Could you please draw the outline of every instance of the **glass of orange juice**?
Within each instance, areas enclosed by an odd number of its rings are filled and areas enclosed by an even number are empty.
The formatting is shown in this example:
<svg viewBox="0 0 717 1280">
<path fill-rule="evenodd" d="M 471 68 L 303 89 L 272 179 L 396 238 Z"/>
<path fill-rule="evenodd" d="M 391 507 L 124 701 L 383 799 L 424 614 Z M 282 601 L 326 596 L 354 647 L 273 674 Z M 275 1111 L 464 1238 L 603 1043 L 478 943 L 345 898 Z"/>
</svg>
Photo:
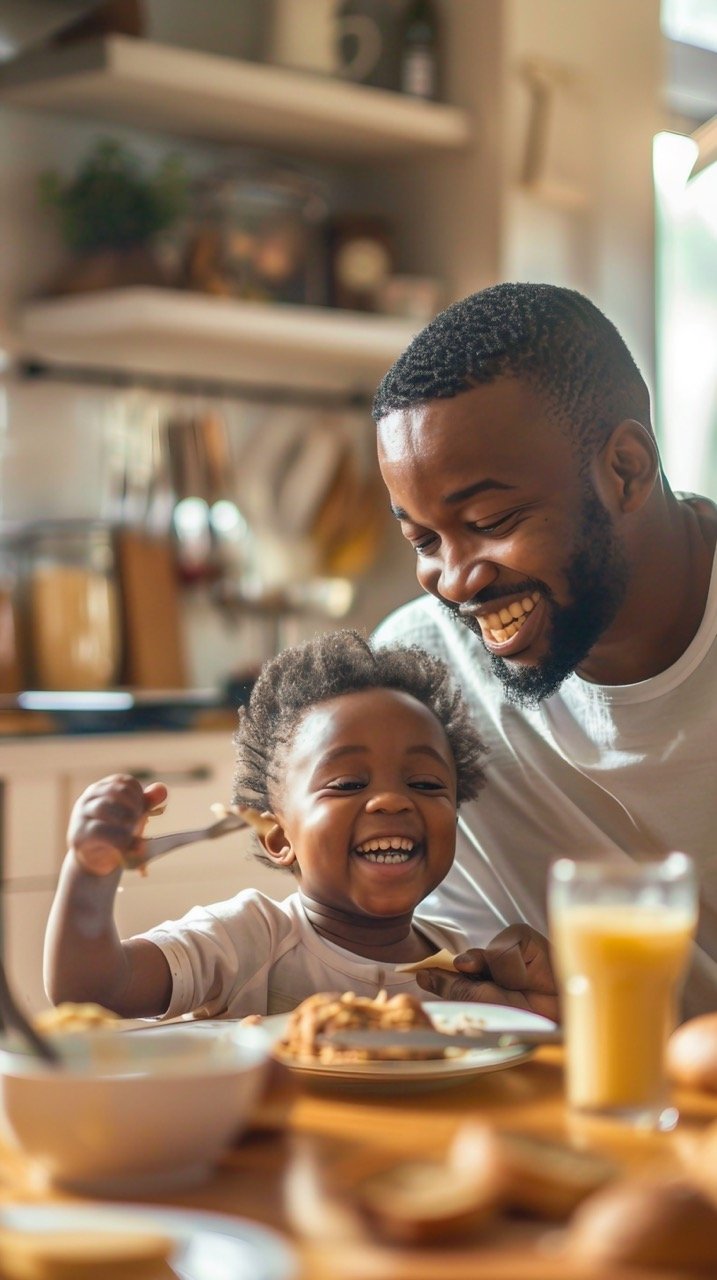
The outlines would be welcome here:
<svg viewBox="0 0 717 1280">
<path fill-rule="evenodd" d="M 684 853 L 672 853 L 659 860 L 618 863 L 561 859 L 551 867 L 548 905 L 554 957 L 562 1000 L 566 1047 L 566 1076 L 568 1104 L 579 1111 L 616 1118 L 644 1128 L 669 1129 L 679 1118 L 669 1099 L 665 1068 L 665 1044 L 677 1020 L 677 1003 L 697 921 L 697 884 L 692 860 Z"/>
</svg>

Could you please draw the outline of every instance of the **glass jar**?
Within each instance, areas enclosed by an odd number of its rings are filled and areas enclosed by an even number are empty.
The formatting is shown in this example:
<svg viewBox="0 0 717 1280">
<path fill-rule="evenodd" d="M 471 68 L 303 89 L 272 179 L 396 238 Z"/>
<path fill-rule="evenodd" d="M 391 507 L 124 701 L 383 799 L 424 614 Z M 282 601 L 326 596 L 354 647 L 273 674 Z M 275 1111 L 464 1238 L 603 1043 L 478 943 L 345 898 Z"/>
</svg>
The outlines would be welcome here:
<svg viewBox="0 0 717 1280">
<path fill-rule="evenodd" d="M 19 633 L 17 589 L 17 555 L 12 539 L 0 534 L 0 695 L 15 694 L 23 689 L 24 679 L 20 658 L 21 644 Z"/>
<path fill-rule="evenodd" d="M 196 187 L 185 274 L 188 287 L 209 293 L 252 301 L 278 302 L 320 305 L 326 302 L 326 251 L 324 226 L 327 212 L 326 197 L 322 181 L 297 168 L 255 160 L 238 167 L 209 175 Z"/>
<path fill-rule="evenodd" d="M 36 688 L 55 691 L 104 689 L 118 682 L 121 665 L 121 604 L 115 573 L 115 562 L 112 532 L 107 526 L 89 521 L 70 521 L 38 524 L 27 530 L 22 540 L 22 587 L 23 609 L 31 656 L 32 680 Z"/>
</svg>

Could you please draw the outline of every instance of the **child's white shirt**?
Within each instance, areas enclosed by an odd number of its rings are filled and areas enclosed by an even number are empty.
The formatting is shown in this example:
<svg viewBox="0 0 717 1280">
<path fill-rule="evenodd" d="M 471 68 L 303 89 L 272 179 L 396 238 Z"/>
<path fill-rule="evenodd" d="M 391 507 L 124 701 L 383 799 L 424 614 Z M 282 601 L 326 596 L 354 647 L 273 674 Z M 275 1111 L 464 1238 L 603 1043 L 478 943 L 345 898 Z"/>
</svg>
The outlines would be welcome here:
<svg viewBox="0 0 717 1280">
<path fill-rule="evenodd" d="M 430 998 L 418 985 L 413 974 L 396 973 L 394 965 L 363 958 L 321 937 L 311 926 L 298 891 L 279 902 L 254 889 L 246 889 L 227 901 L 193 908 L 179 920 L 163 922 L 140 936 L 156 944 L 166 956 L 172 975 L 172 995 L 165 1019 L 193 1012 L 205 1017 L 242 1017 L 248 1014 L 274 1014 L 289 1011 L 311 994 L 322 991 L 349 991 L 373 997 L 383 988 L 391 995 L 404 991 L 423 999 Z M 464 933 L 449 922 L 414 912 L 414 923 L 432 945 L 458 953 L 469 945 Z"/>
</svg>

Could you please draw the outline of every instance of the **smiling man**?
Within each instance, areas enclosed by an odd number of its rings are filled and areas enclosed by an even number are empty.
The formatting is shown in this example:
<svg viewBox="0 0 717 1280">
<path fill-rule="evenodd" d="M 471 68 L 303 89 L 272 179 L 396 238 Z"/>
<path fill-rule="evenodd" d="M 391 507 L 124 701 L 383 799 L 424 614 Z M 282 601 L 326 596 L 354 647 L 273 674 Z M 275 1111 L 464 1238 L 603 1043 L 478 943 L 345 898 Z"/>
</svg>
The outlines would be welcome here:
<svg viewBox="0 0 717 1280">
<path fill-rule="evenodd" d="M 419 334 L 385 377 L 375 399 L 379 460 L 394 514 L 416 554 L 417 578 L 426 595 L 394 613 L 377 631 L 378 640 L 420 644 L 448 662 L 468 699 L 489 752 L 482 801 L 463 807 L 456 866 L 437 894 L 441 911 L 484 942 L 521 921 L 544 933 L 548 864 L 557 856 L 642 859 L 680 848 L 695 857 L 702 884 L 702 915 L 685 1007 L 690 1012 L 717 1007 L 717 809 L 712 778 L 717 747 L 717 574 L 713 573 L 717 512 L 706 499 L 673 495 L 660 467 L 644 381 L 619 333 L 594 305 L 576 292 L 550 285 L 503 284 L 457 302 Z M 540 941 L 518 929 L 506 936 L 541 973 Z M 465 980 L 435 974 L 431 990 L 456 997 L 468 994 Z"/>
</svg>

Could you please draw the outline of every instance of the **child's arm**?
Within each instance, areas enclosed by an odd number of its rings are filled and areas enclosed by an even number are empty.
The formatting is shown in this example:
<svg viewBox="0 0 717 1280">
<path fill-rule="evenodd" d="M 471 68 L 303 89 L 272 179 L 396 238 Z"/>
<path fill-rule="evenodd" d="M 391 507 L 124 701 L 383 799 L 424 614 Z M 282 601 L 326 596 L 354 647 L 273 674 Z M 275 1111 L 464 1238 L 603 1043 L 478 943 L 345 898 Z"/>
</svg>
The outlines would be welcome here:
<svg viewBox="0 0 717 1280">
<path fill-rule="evenodd" d="M 125 858 L 141 849 L 142 832 L 149 812 L 167 797 L 163 783 L 143 788 L 137 779 L 127 775 L 113 775 L 90 786 L 75 803 L 68 828 L 68 852 L 63 864 L 46 931 L 44 954 L 44 975 L 47 994 L 54 1004 L 64 1001 L 94 1001 L 126 1017 L 157 1016 L 169 1006 L 172 985 L 169 966 L 160 948 L 144 939 L 121 940 L 113 919 L 114 900 Z"/>
</svg>

